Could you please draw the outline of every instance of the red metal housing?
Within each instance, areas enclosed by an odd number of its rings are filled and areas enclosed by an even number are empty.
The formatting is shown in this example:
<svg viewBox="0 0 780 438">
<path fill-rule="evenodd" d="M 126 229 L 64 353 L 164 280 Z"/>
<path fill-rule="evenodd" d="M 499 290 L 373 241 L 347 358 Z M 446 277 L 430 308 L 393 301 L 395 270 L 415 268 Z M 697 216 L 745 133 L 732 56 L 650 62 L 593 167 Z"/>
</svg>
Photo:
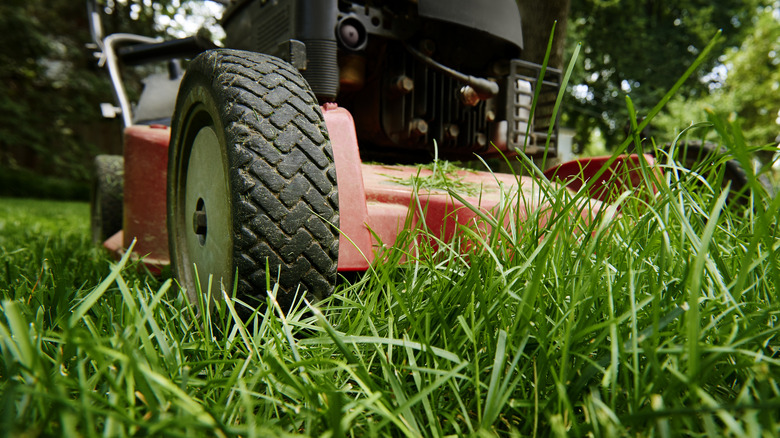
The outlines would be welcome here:
<svg viewBox="0 0 780 438">
<path fill-rule="evenodd" d="M 339 271 L 365 271 L 374 260 L 376 245 L 392 245 L 405 226 L 423 225 L 437 237 L 446 241 L 452 238 L 459 225 L 474 223 L 478 214 L 444 190 L 415 187 L 410 182 L 412 178 L 424 179 L 432 174 L 432 170 L 406 166 L 366 165 L 361 163 L 353 118 L 348 110 L 327 103 L 322 109 L 334 152 L 339 193 L 340 231 Z M 152 265 L 168 264 L 168 243 L 166 221 L 166 174 L 170 130 L 166 126 L 130 126 L 125 132 L 125 169 L 124 230 L 103 243 L 112 251 L 120 252 L 136 240 L 134 251 Z M 461 193 L 462 200 L 486 213 L 495 213 L 510 196 L 522 196 L 524 202 L 514 205 L 514 219 L 522 220 L 532 211 L 545 207 L 545 199 L 539 196 L 539 182 L 530 177 L 461 170 L 454 173 L 460 185 L 477 189 L 474 193 Z M 641 184 L 638 156 L 620 157 L 601 176 L 589 195 L 595 199 L 607 200 L 609 193 Z M 546 172 L 546 176 L 568 182 L 569 189 L 578 190 L 606 163 L 606 158 L 578 160 L 563 164 Z M 646 157 L 652 167 L 652 157 Z"/>
</svg>

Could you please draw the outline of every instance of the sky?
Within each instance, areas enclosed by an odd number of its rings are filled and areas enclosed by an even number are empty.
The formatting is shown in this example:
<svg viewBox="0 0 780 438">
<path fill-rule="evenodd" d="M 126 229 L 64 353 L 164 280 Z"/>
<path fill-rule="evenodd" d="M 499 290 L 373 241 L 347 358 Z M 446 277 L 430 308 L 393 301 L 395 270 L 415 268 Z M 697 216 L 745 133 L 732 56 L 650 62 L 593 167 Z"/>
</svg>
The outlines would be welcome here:
<svg viewBox="0 0 780 438">
<path fill-rule="evenodd" d="M 217 20 L 221 16 L 224 6 L 212 1 L 195 1 L 187 2 L 187 6 L 191 9 L 191 13 L 187 13 L 181 6 L 178 1 L 174 1 L 174 7 L 178 8 L 172 18 L 165 15 L 158 15 L 157 22 L 160 30 L 166 29 L 169 34 L 176 37 L 183 37 L 195 34 L 201 27 L 205 27 L 211 31 L 217 41 L 224 33 L 221 28 L 217 24 Z"/>
<path fill-rule="evenodd" d="M 200 28 L 205 27 L 212 32 L 214 39 L 219 40 L 224 34 L 217 22 L 222 13 L 224 6 L 216 2 L 204 0 L 197 1 L 179 0 L 173 0 L 167 13 L 162 12 L 162 6 L 150 0 L 143 0 L 143 5 L 148 8 L 153 7 L 157 13 L 157 30 L 164 30 L 172 37 L 179 38 L 194 35 Z M 134 3 L 130 4 L 130 17 L 135 20 L 139 18 L 142 8 L 141 4 Z M 110 13 L 115 2 L 124 5 L 129 4 L 128 0 L 106 0 L 106 13 Z"/>
</svg>

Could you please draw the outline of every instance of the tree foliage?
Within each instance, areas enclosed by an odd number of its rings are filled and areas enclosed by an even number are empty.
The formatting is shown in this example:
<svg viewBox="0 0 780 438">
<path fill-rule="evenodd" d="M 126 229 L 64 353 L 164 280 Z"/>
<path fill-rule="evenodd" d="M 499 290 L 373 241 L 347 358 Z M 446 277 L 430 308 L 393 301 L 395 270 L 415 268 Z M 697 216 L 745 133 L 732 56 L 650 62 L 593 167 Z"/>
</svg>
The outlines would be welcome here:
<svg viewBox="0 0 780 438">
<path fill-rule="evenodd" d="M 657 123 L 664 129 L 671 132 L 683 128 L 695 120 L 704 120 L 706 111 L 714 113 L 725 119 L 734 119 L 739 115 L 746 140 L 750 144 L 759 146 L 773 143 L 780 132 L 779 120 L 780 100 L 780 11 L 775 7 L 768 7 L 761 10 L 751 31 L 738 47 L 730 48 L 721 58 L 723 65 L 718 69 L 720 82 L 712 83 L 711 94 L 701 98 L 688 98 L 681 96 L 672 101 L 667 112 Z"/>
<path fill-rule="evenodd" d="M 610 146 L 622 140 L 628 119 L 624 95 L 629 94 L 639 111 L 648 109 L 658 102 L 718 31 L 722 29 L 721 51 L 727 47 L 738 46 L 746 34 L 751 32 L 762 0 L 572 0 L 569 27 L 569 47 L 582 40 L 582 57 L 575 72 L 566 123 L 576 128 L 580 142 L 595 128 L 599 128 Z M 709 93 L 710 71 L 719 61 L 716 56 L 706 62 L 697 77 L 687 82 L 681 92 L 684 98 L 699 98 Z"/>
<path fill-rule="evenodd" d="M 62 17 L 75 18 L 72 13 L 76 2 L 62 1 L 49 2 L 21 0 L 10 0 L 0 4 L 0 24 L 5 30 L 0 37 L 0 95 L 0 156 L 3 164 L 14 164 L 41 165 L 40 161 L 46 161 L 43 166 L 45 170 L 57 169 L 71 152 L 73 131 L 68 122 L 78 122 L 89 116 L 89 109 L 82 106 L 95 90 L 92 72 L 87 71 L 77 77 L 70 77 L 68 72 L 86 61 L 85 55 L 78 52 L 84 45 L 77 43 L 81 36 L 78 30 L 65 33 L 56 32 L 62 23 Z"/>
<path fill-rule="evenodd" d="M 773 140 L 777 126 L 778 75 L 780 27 L 772 9 L 763 9 L 769 0 L 556 0 L 552 2 L 519 2 L 526 9 L 524 27 L 546 37 L 526 39 L 546 44 L 547 30 L 532 30 L 546 24 L 537 19 L 546 9 L 563 9 L 571 3 L 568 26 L 558 23 L 558 31 L 567 30 L 569 51 L 580 40 L 583 45 L 574 75 L 563 123 L 576 128 L 580 144 L 598 127 L 611 145 L 621 140 L 628 118 L 624 98 L 629 93 L 640 113 L 653 106 L 719 29 L 723 29 L 722 50 L 733 46 L 723 57 L 710 59 L 696 78 L 689 81 L 659 125 L 665 129 L 683 125 L 692 119 L 691 109 L 712 106 L 726 113 L 738 113 L 744 119 L 747 139 L 763 143 Z M 29 167 L 67 177 L 86 178 L 89 159 L 96 151 L 98 142 L 90 132 L 111 128 L 116 131 L 120 125 L 101 121 L 96 103 L 113 99 L 105 74 L 85 45 L 91 41 L 84 1 L 64 0 L 3 0 L 0 4 L 0 49 L 0 167 Z M 191 3 L 178 0 L 100 0 L 105 33 L 122 32 L 146 34 L 182 33 L 172 18 L 164 30 L 158 17 L 186 13 Z M 714 66 L 722 63 L 730 65 L 728 79 L 723 81 L 711 73 Z"/>
<path fill-rule="evenodd" d="M 0 4 L 0 28 L 5 29 L 0 35 L 0 71 L 0 166 L 7 168 L 33 168 L 39 172 L 83 180 L 88 177 L 88 166 L 97 150 L 100 132 L 110 130 L 113 125 L 117 144 L 119 140 L 118 123 L 102 122 L 98 109 L 98 102 L 112 101 L 112 95 L 105 73 L 99 69 L 91 50 L 86 47 L 91 38 L 84 1 L 64 0 L 3 0 Z M 104 12 L 106 33 L 121 31 L 151 34 L 156 10 L 150 1 L 106 0 L 100 4 Z"/>
</svg>

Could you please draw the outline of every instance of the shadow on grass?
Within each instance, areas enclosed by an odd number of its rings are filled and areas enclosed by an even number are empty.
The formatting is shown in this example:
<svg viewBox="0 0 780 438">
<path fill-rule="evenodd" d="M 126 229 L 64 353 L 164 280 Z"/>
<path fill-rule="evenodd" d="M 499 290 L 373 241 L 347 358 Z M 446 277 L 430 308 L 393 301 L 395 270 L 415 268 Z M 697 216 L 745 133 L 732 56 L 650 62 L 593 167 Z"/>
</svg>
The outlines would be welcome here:
<svg viewBox="0 0 780 438">
<path fill-rule="evenodd" d="M 70 180 L 45 176 L 36 173 L 25 169 L 13 169 L 5 167 L 0 167 L 0 196 L 11 197 L 37 198 L 61 200 L 89 200 L 89 186 L 87 182 Z"/>
</svg>

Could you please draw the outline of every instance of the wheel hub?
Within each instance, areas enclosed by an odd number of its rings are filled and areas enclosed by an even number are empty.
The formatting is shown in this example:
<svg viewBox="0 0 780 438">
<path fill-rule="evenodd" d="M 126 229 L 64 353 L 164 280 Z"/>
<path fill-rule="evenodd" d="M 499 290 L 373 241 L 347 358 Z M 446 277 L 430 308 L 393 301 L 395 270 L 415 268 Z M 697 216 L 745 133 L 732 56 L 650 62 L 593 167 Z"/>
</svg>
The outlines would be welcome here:
<svg viewBox="0 0 780 438">
<path fill-rule="evenodd" d="M 183 202 L 183 208 L 179 214 L 183 232 L 179 238 L 181 243 L 181 268 L 196 275 L 187 275 L 187 287 L 195 290 L 195 277 L 200 281 L 201 291 L 205 292 L 211 275 L 211 284 L 220 285 L 230 294 L 232 287 L 232 218 L 226 168 L 226 159 L 215 130 L 210 126 L 205 126 L 199 130 L 195 137 L 184 169 L 186 173 L 180 180 L 179 195 Z M 219 293 L 218 288 L 211 293 Z"/>
</svg>

